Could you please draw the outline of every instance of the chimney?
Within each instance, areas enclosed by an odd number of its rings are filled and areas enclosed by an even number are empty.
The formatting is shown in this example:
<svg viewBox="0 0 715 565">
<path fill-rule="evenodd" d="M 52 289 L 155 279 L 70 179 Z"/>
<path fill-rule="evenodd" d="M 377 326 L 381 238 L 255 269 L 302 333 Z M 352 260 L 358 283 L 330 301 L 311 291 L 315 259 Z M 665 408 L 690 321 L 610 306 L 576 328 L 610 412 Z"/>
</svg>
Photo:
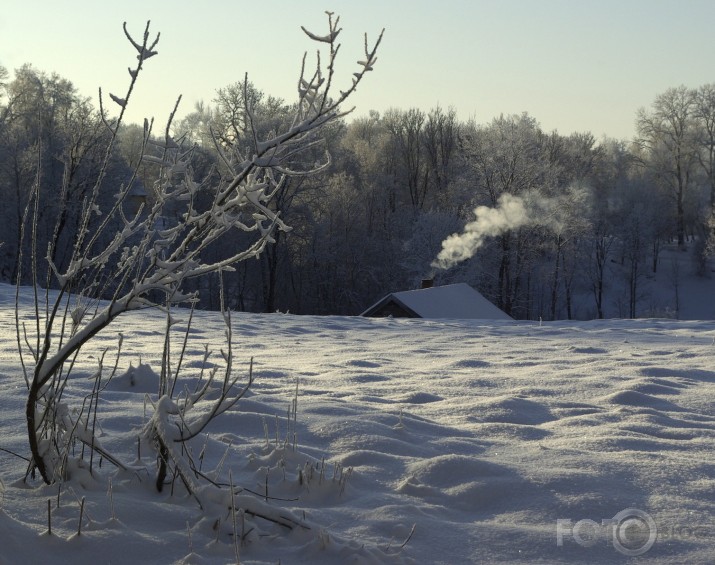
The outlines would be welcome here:
<svg viewBox="0 0 715 565">
<path fill-rule="evenodd" d="M 432 288 L 434 283 L 434 280 L 430 278 L 431 279 L 422 279 L 421 284 L 421 289 L 425 289 Z"/>
</svg>

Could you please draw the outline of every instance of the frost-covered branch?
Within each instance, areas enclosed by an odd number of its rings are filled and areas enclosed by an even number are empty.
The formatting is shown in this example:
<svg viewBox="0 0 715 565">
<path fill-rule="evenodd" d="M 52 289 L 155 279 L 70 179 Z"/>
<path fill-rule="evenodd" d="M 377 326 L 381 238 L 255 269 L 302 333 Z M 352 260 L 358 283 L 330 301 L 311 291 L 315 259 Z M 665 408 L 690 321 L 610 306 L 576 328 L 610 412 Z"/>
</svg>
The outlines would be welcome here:
<svg viewBox="0 0 715 565">
<path fill-rule="evenodd" d="M 36 226 L 40 219 L 38 189 L 33 193 L 26 210 L 25 223 L 32 228 L 33 255 L 32 262 L 37 320 L 34 335 L 17 339 L 28 387 L 26 414 L 32 462 L 46 483 L 52 482 L 58 453 L 50 439 L 58 433 L 59 400 L 67 385 L 75 359 L 84 345 L 126 311 L 156 306 L 162 296 L 166 307 L 197 299 L 195 294 L 183 290 L 187 280 L 228 269 L 240 261 L 259 256 L 275 239 L 276 232 L 289 230 L 274 199 L 288 178 L 318 173 L 328 165 L 330 156 L 308 168 L 297 168 L 294 163 L 320 143 L 322 128 L 349 112 L 340 108 L 373 67 L 382 33 L 371 47 L 365 37 L 365 55 L 347 88 L 334 97 L 332 93 L 338 51 L 339 19 L 328 13 L 328 34 L 322 35 L 304 30 L 310 40 L 329 50 L 322 60 L 319 53 L 314 72 L 307 73 L 304 59 L 298 84 L 299 102 L 289 127 L 260 139 L 246 79 L 243 92 L 245 121 L 251 132 L 252 152 L 245 154 L 217 143 L 226 173 L 219 182 L 208 186 L 204 180 L 196 178 L 192 165 L 194 149 L 169 134 L 179 101 L 169 117 L 162 140 L 152 137 L 153 122 L 144 121 L 140 155 L 130 177 L 117 189 L 110 203 L 106 199 L 109 166 L 116 151 L 119 130 L 146 61 L 158 53 L 159 34 L 152 38 L 149 21 L 140 39 L 132 35 L 124 23 L 124 34 L 137 55 L 137 62 L 129 68 L 129 83 L 124 94 L 108 94 L 119 112 L 117 118 L 109 119 L 100 89 L 100 116 L 109 135 L 103 161 L 85 199 L 71 255 L 65 266 L 55 264 L 52 244 L 46 256 L 41 258 L 36 248 Z M 183 407 L 170 397 L 160 403 L 164 417 L 176 416 L 179 432 L 157 420 L 154 433 L 163 443 L 162 456 L 169 457 L 167 440 L 185 442 L 200 433 L 212 419 L 233 406 L 246 390 L 234 391 L 237 380 L 228 361 L 219 397 L 201 417 L 190 417 L 190 410 L 204 399 L 204 393 L 184 398 Z M 139 167 L 148 164 L 157 165 L 161 174 L 147 203 L 131 211 L 127 205 L 138 180 Z M 46 261 L 53 284 L 60 289 L 55 300 L 39 298 L 37 275 L 38 261 Z M 253 238 L 241 249 L 227 249 L 223 255 L 208 259 L 207 248 L 216 249 L 231 232 L 243 232 Z M 185 484 L 192 480 L 182 463 L 173 464 Z"/>
</svg>

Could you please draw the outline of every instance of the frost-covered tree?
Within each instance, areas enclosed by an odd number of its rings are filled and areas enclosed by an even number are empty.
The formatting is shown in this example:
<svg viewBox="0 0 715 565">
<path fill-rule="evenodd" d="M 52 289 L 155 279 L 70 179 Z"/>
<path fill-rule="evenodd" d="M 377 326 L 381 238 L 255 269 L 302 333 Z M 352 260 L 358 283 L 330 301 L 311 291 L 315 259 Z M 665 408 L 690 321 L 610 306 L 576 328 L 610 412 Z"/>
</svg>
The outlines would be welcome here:
<svg viewBox="0 0 715 565">
<path fill-rule="evenodd" d="M 0 143 L 0 193 L 5 204 L 0 236 L 8 244 L 2 266 L 6 278 L 16 279 L 20 250 L 18 246 L 23 210 L 37 178 L 42 179 L 38 212 L 41 219 L 37 232 L 39 245 L 45 249 L 54 231 L 45 228 L 52 225 L 56 219 L 58 244 L 53 247 L 54 260 L 64 267 L 64 250 L 72 247 L 71 238 L 76 229 L 83 199 L 102 159 L 107 137 L 98 115 L 87 99 L 79 96 L 71 82 L 57 75 L 41 72 L 27 64 L 15 71 L 14 78 L 5 85 L 6 104 L 2 111 Z M 117 173 L 116 161 L 110 174 Z"/>
<path fill-rule="evenodd" d="M 544 151 L 542 131 L 535 119 L 526 114 L 517 116 L 500 116 L 486 126 L 473 128 L 465 137 L 465 143 L 477 189 L 474 198 L 474 204 L 482 204 L 495 208 L 503 196 L 519 196 L 545 188 L 549 169 Z M 492 262 L 493 288 L 485 293 L 494 298 L 498 306 L 511 315 L 517 313 L 522 297 L 523 277 L 531 267 L 528 263 L 529 255 L 524 249 L 533 241 L 529 227 L 508 230 L 498 235 L 485 251 L 490 252 Z"/>
<path fill-rule="evenodd" d="M 638 133 L 637 142 L 644 152 L 644 162 L 672 192 L 675 202 L 675 229 L 679 246 L 685 245 L 686 227 L 685 200 L 692 185 L 698 156 L 697 124 L 695 119 L 696 109 L 696 100 L 694 92 L 684 86 L 672 88 L 657 96 L 650 111 L 643 109 L 639 110 L 636 124 Z"/>
<path fill-rule="evenodd" d="M 704 84 L 694 92 L 694 115 L 698 128 L 697 139 L 701 149 L 698 156 L 700 164 L 707 179 L 707 184 L 709 191 L 709 198 L 710 210 L 708 215 L 715 215 L 715 84 Z"/>
<path fill-rule="evenodd" d="M 605 317 L 609 283 L 613 278 L 611 271 L 612 259 L 616 244 L 616 227 L 619 221 L 613 216 L 617 211 L 618 195 L 624 191 L 629 182 L 629 175 L 633 159 L 625 142 L 612 139 L 604 139 L 601 144 L 602 157 L 598 168 L 592 178 L 592 187 L 589 206 L 586 212 L 589 228 L 584 238 L 585 256 L 581 267 L 586 286 L 594 297 L 595 317 L 600 319 Z"/>
<path fill-rule="evenodd" d="M 224 174 L 218 183 L 204 187 L 204 179 L 197 178 L 191 160 L 196 149 L 171 136 L 171 117 L 162 137 L 153 137 L 153 122 L 144 121 L 139 158 L 132 174 L 109 201 L 107 178 L 127 108 L 138 80 L 149 60 L 157 54 L 158 34 L 152 38 L 149 23 L 140 38 L 135 38 L 124 25 L 125 36 L 135 51 L 136 62 L 129 70 L 129 86 L 123 94 L 100 94 L 100 111 L 108 136 L 104 161 L 88 190 L 69 257 L 63 266 L 54 260 L 56 239 L 50 239 L 49 249 L 38 248 L 37 229 L 40 218 L 40 197 L 44 179 L 37 176 L 25 210 L 21 240 L 29 240 L 32 257 L 29 275 L 34 284 L 37 319 L 32 328 L 18 322 L 17 340 L 28 392 L 26 415 L 32 472 L 37 471 L 46 484 L 59 480 L 65 472 L 72 442 L 79 441 L 120 467 L 124 464 L 101 448 L 90 423 L 91 401 L 75 412 L 69 410 L 62 393 L 71 385 L 73 364 L 85 345 L 123 313 L 133 310 L 162 307 L 169 312 L 173 306 L 196 301 L 196 293 L 187 292 L 186 281 L 232 269 L 234 264 L 262 254 L 277 232 L 290 230 L 272 202 L 287 181 L 321 172 L 330 162 L 327 154 L 304 169 L 301 156 L 322 147 L 321 131 L 350 111 L 342 109 L 368 71 L 372 71 L 382 34 L 371 46 L 365 37 L 365 53 L 350 83 L 336 93 L 335 68 L 338 51 L 338 19 L 328 12 L 328 33 L 320 36 L 304 29 L 310 40 L 326 51 L 310 72 L 306 55 L 298 82 L 298 97 L 291 119 L 279 129 L 263 134 L 257 128 L 247 78 L 243 83 L 243 120 L 249 140 L 238 148 L 215 141 Z M 163 366 L 155 416 L 145 434 L 156 445 L 159 456 L 159 483 L 169 467 L 180 477 L 191 494 L 197 497 L 196 475 L 179 447 L 202 430 L 211 419 L 233 405 L 243 392 L 233 390 L 238 381 L 234 374 L 228 322 L 229 347 L 225 355 L 226 368 L 218 397 L 194 418 L 191 408 L 205 399 L 206 387 L 178 402 L 173 395 L 176 376 L 168 365 Z M 157 165 L 160 173 L 152 196 L 137 212 L 130 204 L 140 167 L 147 162 Z M 244 248 L 224 246 L 222 255 L 204 253 L 235 231 L 246 235 Z M 58 291 L 55 298 L 41 292 L 37 272 L 47 264 Z M 95 390 L 99 391 L 105 367 L 100 359 Z M 109 103 L 118 110 L 118 117 L 110 119 L 105 105 Z M 57 217 L 51 229 L 56 236 L 61 220 Z"/>
</svg>

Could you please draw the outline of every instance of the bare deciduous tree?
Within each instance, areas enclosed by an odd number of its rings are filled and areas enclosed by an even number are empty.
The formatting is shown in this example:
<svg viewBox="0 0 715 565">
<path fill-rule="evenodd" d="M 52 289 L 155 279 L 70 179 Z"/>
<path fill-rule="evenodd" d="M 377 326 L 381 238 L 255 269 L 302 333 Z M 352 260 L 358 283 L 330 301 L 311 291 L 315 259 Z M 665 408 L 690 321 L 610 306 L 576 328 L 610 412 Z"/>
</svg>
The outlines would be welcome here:
<svg viewBox="0 0 715 565">
<path fill-rule="evenodd" d="M 339 19 L 328 13 L 328 34 L 320 35 L 304 30 L 310 39 L 329 52 L 310 73 L 304 57 L 292 121 L 283 129 L 263 138 L 258 133 L 248 91 L 250 83 L 244 79 L 244 124 L 250 143 L 240 151 L 215 143 L 227 175 L 210 190 L 211 202 L 199 205 L 198 191 L 208 189 L 192 174 L 192 149 L 170 135 L 174 108 L 160 143 L 152 137 L 153 123 L 145 121 L 139 159 L 133 174 L 107 205 L 107 175 L 127 105 L 146 62 L 157 53 L 159 34 L 152 38 L 148 22 L 141 39 L 135 39 L 124 26 L 126 38 L 137 51 L 137 64 L 129 69 L 130 83 L 124 95 L 108 94 L 120 110 L 117 119 L 108 119 L 100 90 L 100 111 L 109 135 L 103 164 L 87 193 L 70 258 L 65 268 L 53 262 L 55 238 L 47 251 L 36 247 L 42 177 L 37 176 L 24 215 L 22 239 L 28 238 L 32 250 L 31 275 L 34 285 L 36 321 L 32 328 L 18 322 L 17 341 L 28 391 L 26 410 L 28 440 L 32 459 L 29 471 L 37 470 L 46 484 L 61 479 L 71 443 L 78 440 L 121 467 L 118 459 L 100 448 L 89 423 L 92 401 L 73 416 L 62 397 L 71 380 L 73 367 L 83 347 L 122 313 L 145 308 L 170 307 L 195 300 L 195 294 L 183 291 L 186 280 L 231 269 L 235 263 L 260 255 L 278 230 L 290 229 L 270 202 L 289 178 L 312 175 L 328 166 L 328 156 L 306 169 L 294 168 L 299 156 L 322 146 L 320 132 L 327 125 L 349 112 L 341 109 L 368 71 L 372 70 L 382 35 L 370 46 L 366 36 L 364 57 L 346 89 L 333 95 Z M 192 422 L 188 410 L 204 398 L 205 388 L 179 403 L 173 395 L 176 378 L 164 364 L 155 416 L 145 434 L 158 445 L 161 475 L 170 464 L 195 497 L 193 468 L 172 447 L 197 434 L 207 423 L 205 415 Z M 140 165 L 150 161 L 162 170 L 153 200 L 133 214 L 128 204 Z M 229 324 L 225 374 L 219 397 L 205 414 L 211 419 L 235 403 L 242 393 L 235 393 Z M 234 230 L 254 236 L 248 246 L 206 259 L 204 251 Z M 37 275 L 42 264 L 48 264 L 58 293 L 42 293 Z M 179 437 L 166 428 L 167 418 L 178 418 L 181 423 Z M 95 380 L 95 394 L 100 391 L 105 362 L 102 356 Z"/>
<path fill-rule="evenodd" d="M 650 167 L 662 181 L 671 188 L 675 198 L 676 208 L 676 230 L 679 247 L 684 245 L 686 229 L 684 200 L 692 181 L 694 165 L 697 161 L 696 129 L 694 120 L 695 108 L 695 97 L 693 91 L 683 86 L 669 89 L 655 99 L 650 112 L 640 109 L 637 117 L 638 143 L 647 155 L 646 165 Z"/>
</svg>

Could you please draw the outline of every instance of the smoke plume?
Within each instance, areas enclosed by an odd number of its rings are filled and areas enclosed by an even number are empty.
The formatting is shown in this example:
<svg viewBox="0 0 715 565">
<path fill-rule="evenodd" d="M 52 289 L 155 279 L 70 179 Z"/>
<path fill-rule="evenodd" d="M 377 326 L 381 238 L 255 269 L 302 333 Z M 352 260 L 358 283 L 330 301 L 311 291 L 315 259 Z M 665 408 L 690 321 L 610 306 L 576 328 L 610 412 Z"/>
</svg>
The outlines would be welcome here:
<svg viewBox="0 0 715 565">
<path fill-rule="evenodd" d="M 523 199 L 510 194 L 503 194 L 498 201 L 498 206 L 494 208 L 479 206 L 474 210 L 475 220 L 466 224 L 461 234 L 452 234 L 442 242 L 442 249 L 430 266 L 441 269 L 447 269 L 462 261 L 471 258 L 483 244 L 487 237 L 493 237 L 525 225 L 531 222 Z"/>
</svg>

